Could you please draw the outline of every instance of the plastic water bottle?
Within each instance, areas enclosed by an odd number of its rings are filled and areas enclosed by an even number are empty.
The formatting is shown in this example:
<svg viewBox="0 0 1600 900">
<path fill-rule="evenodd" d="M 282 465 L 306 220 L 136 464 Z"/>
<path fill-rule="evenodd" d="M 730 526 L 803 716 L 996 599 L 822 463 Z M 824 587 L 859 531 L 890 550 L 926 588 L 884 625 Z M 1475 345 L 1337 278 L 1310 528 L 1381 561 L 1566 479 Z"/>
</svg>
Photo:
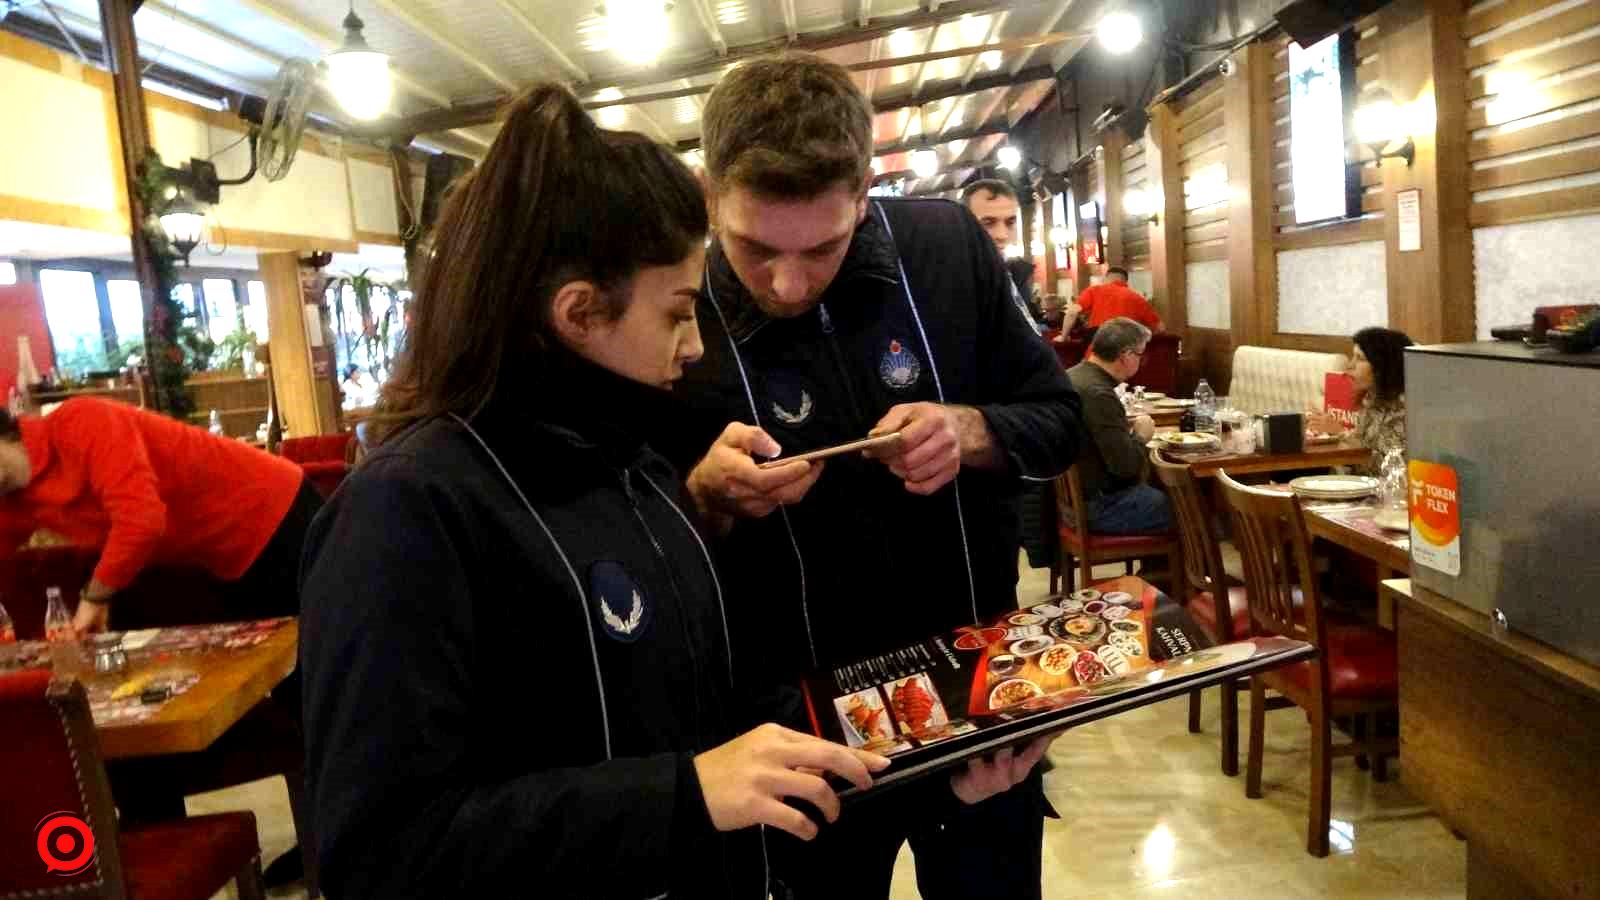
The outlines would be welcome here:
<svg viewBox="0 0 1600 900">
<path fill-rule="evenodd" d="M 46 590 L 47 604 L 44 621 L 46 637 L 50 644 L 50 654 L 54 669 L 62 675 L 75 675 L 81 667 L 82 660 L 76 636 L 71 627 L 72 620 L 64 604 L 59 587 L 52 586 Z"/>
<path fill-rule="evenodd" d="M 1194 393 L 1194 400 L 1195 432 L 1217 433 L 1215 393 L 1206 380 L 1202 377 L 1199 381 Z"/>
<path fill-rule="evenodd" d="M 215 409 L 211 409 L 209 417 L 209 432 L 213 435 L 224 438 L 225 434 L 219 411 Z"/>
</svg>

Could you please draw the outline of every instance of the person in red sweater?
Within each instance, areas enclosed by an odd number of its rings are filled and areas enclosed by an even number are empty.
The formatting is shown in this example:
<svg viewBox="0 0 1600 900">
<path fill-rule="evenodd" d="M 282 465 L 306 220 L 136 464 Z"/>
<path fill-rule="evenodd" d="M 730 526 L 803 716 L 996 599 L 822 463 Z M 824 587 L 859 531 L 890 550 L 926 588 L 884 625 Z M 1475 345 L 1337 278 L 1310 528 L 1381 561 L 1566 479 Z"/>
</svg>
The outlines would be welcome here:
<svg viewBox="0 0 1600 900">
<path fill-rule="evenodd" d="M 1128 286 L 1128 271 L 1120 266 L 1112 266 L 1107 269 L 1106 279 L 1103 283 L 1086 288 L 1080 295 L 1077 301 L 1079 312 L 1085 319 L 1085 327 L 1097 328 L 1106 322 L 1116 318 L 1123 317 L 1139 322 L 1155 332 L 1162 331 L 1162 322 L 1158 314 L 1146 298 Z"/>
<path fill-rule="evenodd" d="M 112 599 L 152 563 L 201 567 L 226 585 L 228 619 L 263 618 L 298 613 L 298 562 L 304 534 L 322 501 L 296 464 L 130 405 L 88 398 L 68 400 L 47 417 L 0 415 L 0 557 L 10 556 L 36 529 L 45 528 L 77 544 L 101 549 L 90 583 L 83 589 L 72 625 L 80 635 L 106 630 Z"/>
</svg>

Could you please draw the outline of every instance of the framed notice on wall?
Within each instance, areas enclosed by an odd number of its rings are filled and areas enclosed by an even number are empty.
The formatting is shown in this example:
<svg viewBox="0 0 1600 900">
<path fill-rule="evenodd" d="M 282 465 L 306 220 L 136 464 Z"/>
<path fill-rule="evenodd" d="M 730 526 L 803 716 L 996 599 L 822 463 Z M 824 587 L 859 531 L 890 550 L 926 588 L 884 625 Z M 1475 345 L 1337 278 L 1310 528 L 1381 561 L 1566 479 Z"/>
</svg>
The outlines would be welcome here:
<svg viewBox="0 0 1600 900">
<path fill-rule="evenodd" d="M 1398 250 L 1402 252 L 1417 251 L 1421 249 L 1420 190 L 1412 189 L 1401 192 L 1397 195 L 1398 207 Z"/>
</svg>

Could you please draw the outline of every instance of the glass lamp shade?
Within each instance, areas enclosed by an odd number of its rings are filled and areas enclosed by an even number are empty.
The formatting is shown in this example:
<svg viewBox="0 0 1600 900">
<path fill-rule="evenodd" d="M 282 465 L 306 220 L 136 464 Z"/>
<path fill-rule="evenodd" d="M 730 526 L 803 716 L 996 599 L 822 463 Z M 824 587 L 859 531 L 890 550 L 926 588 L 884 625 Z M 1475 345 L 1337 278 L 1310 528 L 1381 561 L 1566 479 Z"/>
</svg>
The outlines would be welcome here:
<svg viewBox="0 0 1600 900">
<path fill-rule="evenodd" d="M 378 117 L 389 109 L 393 93 L 393 81 L 387 54 L 364 48 L 349 48 L 334 52 L 325 58 L 331 90 L 340 105 L 350 116 L 360 120 L 370 120 Z"/>
<path fill-rule="evenodd" d="M 929 149 L 915 151 L 911 157 L 911 166 L 914 173 L 920 178 L 929 178 L 937 172 L 939 167 L 939 158 L 936 151 Z"/>
<path fill-rule="evenodd" d="M 1142 42 L 1142 27 L 1137 17 L 1128 13 L 1120 12 L 1107 15 L 1099 23 L 1096 29 L 1097 37 L 1104 48 L 1110 53 L 1119 54 L 1129 52 Z"/>
<path fill-rule="evenodd" d="M 1001 147 L 997 152 L 998 163 L 1000 167 L 1008 169 L 1014 169 L 1021 161 L 1021 153 L 1019 149 L 1009 145 Z"/>
<path fill-rule="evenodd" d="M 163 232 L 186 263 L 190 253 L 203 239 L 205 223 L 204 215 L 189 202 L 179 199 L 159 219 Z"/>
<path fill-rule="evenodd" d="M 1378 151 L 1406 135 L 1406 129 L 1401 109 L 1387 91 L 1379 90 L 1364 97 L 1354 114 L 1354 125 L 1358 141 Z"/>
</svg>

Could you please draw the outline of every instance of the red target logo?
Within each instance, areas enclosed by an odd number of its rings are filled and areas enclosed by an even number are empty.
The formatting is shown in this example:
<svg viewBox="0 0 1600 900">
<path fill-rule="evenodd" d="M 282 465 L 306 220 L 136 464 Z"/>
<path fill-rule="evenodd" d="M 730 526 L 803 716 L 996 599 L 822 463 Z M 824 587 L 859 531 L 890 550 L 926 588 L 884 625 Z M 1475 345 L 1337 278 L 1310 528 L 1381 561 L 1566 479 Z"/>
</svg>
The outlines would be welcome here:
<svg viewBox="0 0 1600 900">
<path fill-rule="evenodd" d="M 58 811 L 45 816 L 36 827 L 36 850 L 47 871 L 67 877 L 83 872 L 95 859 L 95 844 L 92 830 L 84 819 L 72 812 Z"/>
</svg>

